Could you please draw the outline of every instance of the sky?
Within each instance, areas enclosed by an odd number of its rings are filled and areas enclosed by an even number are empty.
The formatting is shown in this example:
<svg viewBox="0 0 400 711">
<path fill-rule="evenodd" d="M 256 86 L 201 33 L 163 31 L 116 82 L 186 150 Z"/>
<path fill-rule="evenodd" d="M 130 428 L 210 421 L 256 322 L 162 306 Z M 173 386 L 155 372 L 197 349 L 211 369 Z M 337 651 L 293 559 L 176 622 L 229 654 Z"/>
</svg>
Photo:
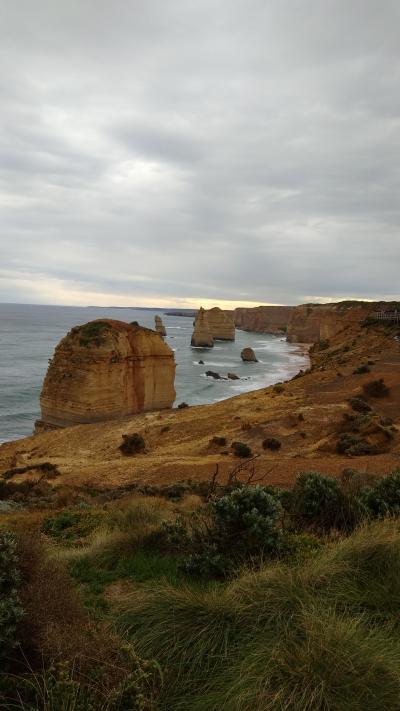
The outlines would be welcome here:
<svg viewBox="0 0 400 711">
<path fill-rule="evenodd" d="M 351 298 L 398 299 L 400 251 L 400 1 L 394 0 L 34 0 L 0 0 L 0 302 L 136 306 L 225 306 L 333 301 Z"/>
</svg>

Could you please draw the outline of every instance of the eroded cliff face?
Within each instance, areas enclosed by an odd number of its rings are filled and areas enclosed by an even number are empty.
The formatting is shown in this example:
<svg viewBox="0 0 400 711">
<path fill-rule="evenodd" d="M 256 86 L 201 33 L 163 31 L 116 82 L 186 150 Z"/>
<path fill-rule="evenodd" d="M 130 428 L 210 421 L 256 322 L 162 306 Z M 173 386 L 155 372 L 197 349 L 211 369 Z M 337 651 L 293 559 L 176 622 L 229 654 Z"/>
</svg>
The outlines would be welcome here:
<svg viewBox="0 0 400 711">
<path fill-rule="evenodd" d="M 222 311 L 219 307 L 215 307 L 204 312 L 206 313 L 210 331 L 214 339 L 234 341 L 235 339 L 235 324 L 233 312 Z"/>
<path fill-rule="evenodd" d="M 277 335 L 285 333 L 290 317 L 294 307 L 286 306 L 260 306 L 252 308 L 236 308 L 234 314 L 235 325 L 241 330 L 250 331 L 261 333 L 269 333 Z"/>
<path fill-rule="evenodd" d="M 194 322 L 194 329 L 191 340 L 191 345 L 195 347 L 204 347 L 208 348 L 213 347 L 214 343 L 213 337 L 208 320 L 207 313 L 201 306 Z"/>
<path fill-rule="evenodd" d="M 43 386 L 40 400 L 42 417 L 38 429 L 48 426 L 65 426 L 81 423 L 88 423 L 114 419 L 144 411 L 171 408 L 175 398 L 174 380 L 175 374 L 174 353 L 156 332 L 138 325 L 111 320 L 98 320 L 72 329 L 56 348 L 54 356 L 50 362 Z"/>
<path fill-rule="evenodd" d="M 312 343 L 322 340 L 328 340 L 333 338 L 342 331 L 352 325 L 357 326 L 363 321 L 376 306 L 372 304 L 352 305 L 347 306 L 345 301 L 341 303 L 325 305 L 301 305 L 293 308 L 287 328 L 287 339 L 289 342 Z"/>
</svg>

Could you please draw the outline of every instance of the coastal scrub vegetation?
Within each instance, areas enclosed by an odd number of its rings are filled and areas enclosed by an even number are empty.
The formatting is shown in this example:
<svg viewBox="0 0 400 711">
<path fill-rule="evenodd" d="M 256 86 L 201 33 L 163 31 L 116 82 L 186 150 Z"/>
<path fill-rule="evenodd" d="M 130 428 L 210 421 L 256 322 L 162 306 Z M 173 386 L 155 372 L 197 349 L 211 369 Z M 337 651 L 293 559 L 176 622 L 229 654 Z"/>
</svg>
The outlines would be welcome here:
<svg viewBox="0 0 400 711">
<path fill-rule="evenodd" d="M 251 461 L 245 460 L 223 482 L 218 480 L 218 469 L 210 482 L 179 482 L 169 487 L 153 487 L 151 495 L 128 491 L 119 498 L 99 496 L 35 516 L 32 530 L 13 513 L 3 516 L 0 538 L 0 639 L 2 654 L 0 680 L 0 709 L 108 711 L 219 711 L 225 708 L 235 711 L 290 711 L 397 710 L 400 691 L 400 649 L 398 633 L 400 586 L 400 470 L 384 477 L 345 469 L 340 481 L 313 471 L 300 474 L 291 490 L 261 484 L 252 479 Z"/>
<path fill-rule="evenodd" d="M 79 328 L 79 342 L 81 346 L 86 347 L 93 345 L 97 346 L 97 347 L 101 346 L 104 341 L 104 332 L 110 329 L 110 324 L 106 322 L 98 321 L 95 321 L 87 323 Z"/>
</svg>

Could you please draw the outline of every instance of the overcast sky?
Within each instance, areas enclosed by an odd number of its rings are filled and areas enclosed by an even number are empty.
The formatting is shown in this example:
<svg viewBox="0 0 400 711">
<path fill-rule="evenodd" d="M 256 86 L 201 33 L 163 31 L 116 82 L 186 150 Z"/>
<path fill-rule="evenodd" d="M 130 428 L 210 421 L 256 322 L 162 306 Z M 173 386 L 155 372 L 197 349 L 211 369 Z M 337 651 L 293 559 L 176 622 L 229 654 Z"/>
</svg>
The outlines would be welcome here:
<svg viewBox="0 0 400 711">
<path fill-rule="evenodd" d="M 0 248 L 0 301 L 87 305 L 170 305 L 284 303 L 351 298 L 399 298 L 400 235 L 400 0 L 0 0 Z"/>
</svg>

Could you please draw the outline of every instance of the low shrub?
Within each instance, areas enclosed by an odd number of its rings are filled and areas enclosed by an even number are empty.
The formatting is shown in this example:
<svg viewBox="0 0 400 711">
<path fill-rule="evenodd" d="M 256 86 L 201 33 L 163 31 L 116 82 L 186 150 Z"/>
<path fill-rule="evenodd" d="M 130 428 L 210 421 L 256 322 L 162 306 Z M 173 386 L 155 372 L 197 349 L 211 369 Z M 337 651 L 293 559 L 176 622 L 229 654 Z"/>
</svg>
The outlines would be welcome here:
<svg viewBox="0 0 400 711">
<path fill-rule="evenodd" d="M 371 407 L 366 401 L 364 398 L 360 397 L 353 397 L 351 398 L 350 398 L 349 402 L 351 406 L 354 411 L 362 413 L 366 413 L 371 412 L 372 408 Z"/>
<path fill-rule="evenodd" d="M 250 447 L 246 444 L 238 441 L 234 441 L 231 446 L 233 450 L 234 455 L 238 457 L 245 458 L 252 456 L 252 451 Z"/>
<path fill-rule="evenodd" d="M 270 437 L 263 440 L 262 445 L 264 449 L 268 449 L 274 451 L 281 449 L 281 443 L 279 439 L 272 437 Z"/>
<path fill-rule="evenodd" d="M 384 381 L 381 377 L 380 379 L 371 381 L 363 385 L 363 391 L 365 395 L 370 397 L 381 398 L 388 397 L 390 393 L 389 389 L 384 382 Z"/>
<path fill-rule="evenodd" d="M 370 368 L 367 364 L 363 364 L 359 366 L 353 371 L 353 374 L 363 374 L 368 373 L 370 372 Z"/>
<path fill-rule="evenodd" d="M 215 436 L 210 440 L 210 444 L 214 444 L 220 446 L 226 446 L 227 442 L 226 438 L 224 437 L 219 436 Z"/>
<path fill-rule="evenodd" d="M 131 434 L 123 434 L 123 443 L 118 447 L 124 455 L 133 455 L 145 451 L 145 442 L 142 436 L 138 433 Z"/>
<path fill-rule="evenodd" d="M 79 544 L 84 543 L 86 538 L 97 528 L 98 528 L 105 517 L 105 512 L 88 507 L 86 508 L 60 511 L 53 516 L 46 518 L 43 522 L 41 531 L 58 542 Z"/>
<path fill-rule="evenodd" d="M 285 390 L 285 388 L 283 384 L 282 383 L 278 383 L 273 386 L 273 392 L 276 394 L 282 394 Z"/>
<path fill-rule="evenodd" d="M 391 474 L 377 481 L 373 487 L 365 489 L 362 495 L 363 502 L 374 517 L 382 518 L 389 515 L 398 517 L 400 514 L 400 471 Z"/>
<path fill-rule="evenodd" d="M 79 341 L 81 346 L 86 347 L 93 345 L 97 346 L 97 347 L 101 346 L 104 341 L 104 336 L 105 332 L 111 328 L 110 324 L 106 322 L 94 321 L 84 325 L 79 328 L 79 334 L 80 338 Z"/>
<path fill-rule="evenodd" d="M 229 553 L 232 549 L 241 557 L 247 557 L 264 553 L 268 555 L 276 553 L 279 549 L 281 533 L 277 527 L 277 523 L 283 512 L 282 507 L 277 498 L 273 496 L 260 485 L 254 486 L 244 486 L 233 491 L 229 494 L 211 502 L 211 508 L 213 523 L 213 538 L 218 541 L 219 548 Z"/>
<path fill-rule="evenodd" d="M 339 454 L 345 454 L 348 456 L 363 456 L 377 454 L 376 447 L 366 440 L 351 434 L 346 433 L 341 435 L 336 445 L 336 449 Z"/>
<path fill-rule="evenodd" d="M 292 515 L 297 526 L 301 528 L 313 528 L 328 531 L 333 528 L 351 531 L 364 515 L 364 508 L 357 499 L 345 495 L 338 481 L 315 472 L 303 472 L 298 476 L 289 500 L 289 511 Z"/>
</svg>

